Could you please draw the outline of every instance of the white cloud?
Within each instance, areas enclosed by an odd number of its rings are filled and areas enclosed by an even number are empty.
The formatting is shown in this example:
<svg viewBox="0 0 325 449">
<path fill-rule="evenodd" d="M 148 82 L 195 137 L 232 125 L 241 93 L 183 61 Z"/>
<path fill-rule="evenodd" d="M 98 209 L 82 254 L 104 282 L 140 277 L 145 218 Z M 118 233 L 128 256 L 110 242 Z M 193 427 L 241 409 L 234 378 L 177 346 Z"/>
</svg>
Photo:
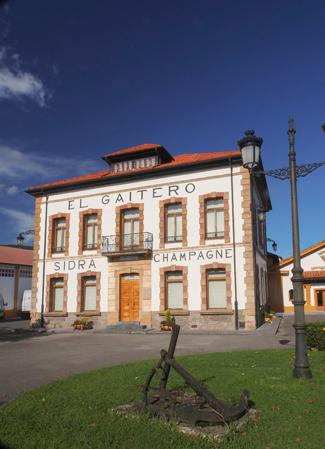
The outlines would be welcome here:
<svg viewBox="0 0 325 449">
<path fill-rule="evenodd" d="M 30 153 L 6 146 L 0 146 L 0 177 L 3 178 L 19 180 L 26 180 L 31 178 L 50 179 L 57 179 L 63 177 L 67 177 L 76 176 L 94 171 L 98 171 L 102 168 L 97 161 L 82 158 L 78 159 L 74 158 L 54 157 L 43 156 L 35 153 Z"/>
<path fill-rule="evenodd" d="M 12 196 L 18 193 L 19 189 L 18 186 L 14 185 L 0 184 L 0 193 L 10 195 L 8 196 Z"/>
<path fill-rule="evenodd" d="M 9 50 L 3 46 L 0 50 L 0 99 L 14 99 L 18 100 L 28 98 L 36 102 L 41 107 L 46 106 L 46 100 L 51 97 L 50 93 L 38 76 L 21 69 L 21 60 L 19 54 L 15 53 L 9 58 L 7 56 Z"/>
<path fill-rule="evenodd" d="M 19 210 L 7 208 L 5 207 L 0 207 L 0 212 L 6 216 L 10 219 L 13 225 L 13 227 L 16 231 L 17 233 L 28 230 L 28 229 L 32 229 L 34 225 L 34 219 L 33 215 Z"/>
</svg>

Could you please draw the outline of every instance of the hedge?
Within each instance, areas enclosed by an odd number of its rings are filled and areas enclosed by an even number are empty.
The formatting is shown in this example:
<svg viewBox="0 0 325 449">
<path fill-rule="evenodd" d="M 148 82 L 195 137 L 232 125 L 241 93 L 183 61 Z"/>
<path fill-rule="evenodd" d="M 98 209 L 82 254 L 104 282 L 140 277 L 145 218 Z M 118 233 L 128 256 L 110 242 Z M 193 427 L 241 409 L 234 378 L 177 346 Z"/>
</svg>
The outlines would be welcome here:
<svg viewBox="0 0 325 449">
<path fill-rule="evenodd" d="M 311 349 L 316 349 L 321 351 L 325 351 L 325 322 L 315 322 L 307 324 L 306 330 L 307 340 L 307 346 Z"/>
</svg>

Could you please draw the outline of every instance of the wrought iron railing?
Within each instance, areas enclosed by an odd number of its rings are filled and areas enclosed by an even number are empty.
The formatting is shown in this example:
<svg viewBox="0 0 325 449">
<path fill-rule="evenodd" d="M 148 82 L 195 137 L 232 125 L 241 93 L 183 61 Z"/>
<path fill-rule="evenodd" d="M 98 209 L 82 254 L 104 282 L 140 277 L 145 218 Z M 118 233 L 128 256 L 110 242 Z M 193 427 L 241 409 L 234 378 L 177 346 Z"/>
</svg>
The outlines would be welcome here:
<svg viewBox="0 0 325 449">
<path fill-rule="evenodd" d="M 153 247 L 153 234 L 149 232 L 142 232 L 144 233 L 121 234 L 117 235 L 103 236 L 102 239 L 102 253 L 107 254 L 121 253 L 125 253 L 139 251 L 143 251 L 147 252 L 152 251 Z"/>
</svg>

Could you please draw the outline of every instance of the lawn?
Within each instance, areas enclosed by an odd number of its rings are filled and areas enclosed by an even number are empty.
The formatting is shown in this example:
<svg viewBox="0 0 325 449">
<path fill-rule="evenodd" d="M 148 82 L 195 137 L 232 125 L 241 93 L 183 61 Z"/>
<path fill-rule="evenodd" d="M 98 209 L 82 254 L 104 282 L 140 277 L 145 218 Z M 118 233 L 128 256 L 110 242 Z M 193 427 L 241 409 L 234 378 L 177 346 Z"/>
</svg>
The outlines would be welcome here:
<svg viewBox="0 0 325 449">
<path fill-rule="evenodd" d="M 231 431 L 221 444 L 198 438 L 194 439 L 178 433 L 172 425 L 150 420 L 144 417 L 133 419 L 117 415 L 111 408 L 141 398 L 141 386 L 150 368 L 155 362 L 149 361 L 93 371 L 59 381 L 23 395 L 0 410 L 0 429 L 1 441 L 13 449 L 166 449 L 196 449 L 200 448 L 239 449 L 325 449 L 325 352 L 310 352 L 310 359 L 314 377 L 312 381 L 292 379 L 293 352 L 289 350 L 266 350 L 211 354 L 198 356 L 182 357 L 178 359 L 196 377 L 205 381 L 216 395 L 230 401 L 238 401 L 241 390 L 247 388 L 260 414 L 257 421 L 248 425 L 241 434 Z M 174 372 L 170 380 L 171 386 L 183 386 L 185 382 Z"/>
</svg>

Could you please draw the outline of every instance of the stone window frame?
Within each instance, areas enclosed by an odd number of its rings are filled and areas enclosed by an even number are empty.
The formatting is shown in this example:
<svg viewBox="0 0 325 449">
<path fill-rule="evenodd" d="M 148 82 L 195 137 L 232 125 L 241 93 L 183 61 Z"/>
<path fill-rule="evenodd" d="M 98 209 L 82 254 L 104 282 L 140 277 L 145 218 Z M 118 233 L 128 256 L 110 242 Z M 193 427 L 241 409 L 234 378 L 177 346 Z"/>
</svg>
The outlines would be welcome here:
<svg viewBox="0 0 325 449">
<path fill-rule="evenodd" d="M 76 316 L 97 316 L 101 315 L 100 308 L 100 301 L 101 295 L 100 297 L 101 285 L 101 272 L 89 271 L 86 272 L 78 273 L 77 278 L 77 305 Z M 88 311 L 82 310 L 82 283 L 83 277 L 94 276 L 96 277 L 96 310 Z"/>
<path fill-rule="evenodd" d="M 115 233 L 117 236 L 121 236 L 122 228 L 121 229 L 122 214 L 124 210 L 132 209 L 134 208 L 138 208 L 139 210 L 139 232 L 140 236 L 139 241 L 141 245 L 141 236 L 143 236 L 144 230 L 144 204 L 142 203 L 133 203 L 131 202 L 124 205 L 118 206 L 117 206 L 115 210 L 116 211 L 115 222 Z"/>
<path fill-rule="evenodd" d="M 206 241 L 213 240 L 224 240 L 225 243 L 230 243 L 230 227 L 229 204 L 229 192 L 211 192 L 206 194 L 199 196 L 199 213 L 200 235 L 200 245 L 206 245 Z M 206 210 L 205 206 L 206 200 L 212 199 L 216 199 L 218 198 L 222 198 L 224 202 L 224 237 L 218 237 L 211 239 L 206 239 Z"/>
<path fill-rule="evenodd" d="M 53 235 L 54 231 L 53 224 L 54 220 L 58 219 L 65 218 L 66 222 L 65 248 L 64 255 L 67 256 L 69 255 L 69 244 L 70 222 L 70 214 L 68 213 L 60 213 L 49 216 L 48 242 L 48 249 L 47 256 L 50 257 L 54 254 L 64 254 L 62 253 L 57 253 L 53 252 Z"/>
<path fill-rule="evenodd" d="M 45 311 L 44 316 L 55 317 L 53 316 L 63 317 L 68 315 L 67 310 L 67 303 L 68 281 L 68 274 L 66 273 L 53 273 L 55 274 L 50 274 L 46 276 L 46 292 L 45 307 Z M 52 293 L 51 288 L 52 281 L 53 279 L 57 279 L 59 278 L 63 278 L 64 290 L 64 297 L 63 310 L 62 312 L 58 311 L 51 311 L 50 307 L 51 301 L 51 297 Z"/>
<path fill-rule="evenodd" d="M 201 273 L 201 314 L 232 314 L 233 312 L 232 304 L 231 279 L 231 264 L 224 264 L 215 262 L 209 264 L 201 265 L 200 269 Z M 225 270 L 226 284 L 226 292 L 227 304 L 226 308 L 208 308 L 207 278 L 207 271 L 212 269 L 221 269 Z"/>
<path fill-rule="evenodd" d="M 171 265 L 166 267 L 160 268 L 160 314 L 163 315 L 167 309 L 166 298 L 167 294 L 166 289 L 166 273 L 176 271 L 182 271 L 183 277 L 183 309 L 169 309 L 172 315 L 180 316 L 181 315 L 189 315 L 188 306 L 188 266 Z"/>
<path fill-rule="evenodd" d="M 91 208 L 86 210 L 79 212 L 79 223 L 78 246 L 78 255 L 82 255 L 86 251 L 97 251 L 97 255 L 101 253 L 102 226 L 102 209 L 95 209 Z M 93 250 L 84 249 L 84 222 L 85 216 L 94 214 L 97 214 L 97 248 Z"/>
<path fill-rule="evenodd" d="M 175 204 L 180 203 L 182 206 L 182 241 L 176 242 L 176 246 L 179 242 L 183 247 L 187 247 L 187 197 L 172 197 L 174 198 L 169 198 L 165 200 L 161 200 L 159 204 L 159 220 L 160 218 L 159 230 L 160 248 L 164 248 L 166 245 L 173 245 L 173 242 L 168 243 L 165 238 L 166 232 L 166 224 L 167 226 L 166 220 L 165 207 L 170 204 Z"/>
</svg>

